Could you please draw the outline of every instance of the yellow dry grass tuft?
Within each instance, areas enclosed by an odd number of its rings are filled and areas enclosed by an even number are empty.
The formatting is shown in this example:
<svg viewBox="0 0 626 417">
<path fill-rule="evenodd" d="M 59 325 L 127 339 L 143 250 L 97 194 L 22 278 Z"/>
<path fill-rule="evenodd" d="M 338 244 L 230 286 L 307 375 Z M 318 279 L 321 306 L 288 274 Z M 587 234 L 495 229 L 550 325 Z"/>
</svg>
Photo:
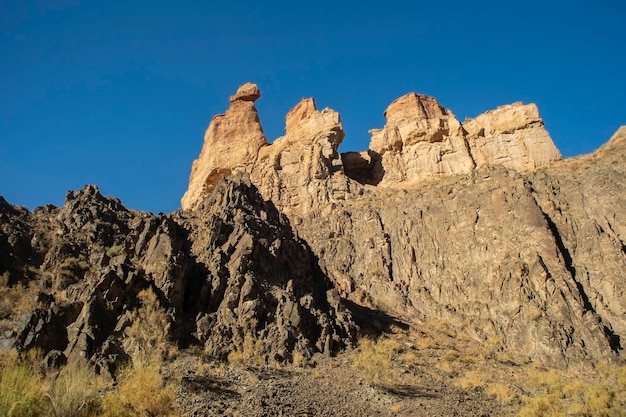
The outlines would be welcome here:
<svg viewBox="0 0 626 417">
<path fill-rule="evenodd" d="M 385 338 L 381 338 L 375 341 L 368 338 L 361 338 L 358 343 L 359 351 L 355 356 L 353 362 L 353 366 L 360 370 L 363 376 L 370 381 L 376 384 L 382 384 L 390 382 L 392 378 L 391 362 L 394 355 L 400 347 L 397 341 Z"/>
<path fill-rule="evenodd" d="M 172 383 L 166 383 L 161 373 L 161 363 L 156 357 L 151 363 L 138 362 L 122 371 L 118 377 L 118 390 L 106 393 L 102 404 L 105 417 L 170 417 L 179 416 L 175 403 L 176 385 Z"/>
</svg>

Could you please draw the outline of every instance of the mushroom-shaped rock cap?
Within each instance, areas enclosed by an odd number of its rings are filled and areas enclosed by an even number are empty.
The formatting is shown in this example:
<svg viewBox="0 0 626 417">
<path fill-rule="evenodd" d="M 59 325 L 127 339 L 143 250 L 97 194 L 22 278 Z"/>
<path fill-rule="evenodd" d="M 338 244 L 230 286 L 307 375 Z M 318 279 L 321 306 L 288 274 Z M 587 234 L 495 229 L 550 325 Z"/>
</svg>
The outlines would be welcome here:
<svg viewBox="0 0 626 417">
<path fill-rule="evenodd" d="M 256 84 L 248 82 L 239 87 L 237 91 L 234 95 L 230 97 L 229 101 L 232 103 L 236 101 L 250 101 L 254 102 L 261 96 L 261 92 Z"/>
</svg>

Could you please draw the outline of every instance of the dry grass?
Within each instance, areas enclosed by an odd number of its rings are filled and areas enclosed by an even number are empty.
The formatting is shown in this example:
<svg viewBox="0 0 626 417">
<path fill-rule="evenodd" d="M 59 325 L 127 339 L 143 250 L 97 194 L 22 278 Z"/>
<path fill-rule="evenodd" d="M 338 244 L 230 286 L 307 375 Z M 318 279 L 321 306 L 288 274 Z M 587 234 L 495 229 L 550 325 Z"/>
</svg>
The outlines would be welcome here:
<svg viewBox="0 0 626 417">
<path fill-rule="evenodd" d="M 590 375 L 572 375 L 554 370 L 538 371 L 529 374 L 528 384 L 532 392 L 523 398 L 524 405 L 519 414 L 520 417 L 553 416 L 589 416 L 610 417 L 626 415 L 626 366 L 619 367 L 605 367 Z"/>
<path fill-rule="evenodd" d="M 3 361 L 4 366 L 0 369 L 0 417 L 34 417 L 42 415 L 45 410 L 45 405 L 44 398 L 42 394 L 43 380 L 36 372 L 33 364 L 24 362 L 20 363 L 16 361 L 11 362 L 10 358 L 6 358 Z"/>
<path fill-rule="evenodd" d="M 139 295 L 143 305 L 135 314 L 133 324 L 129 330 L 126 342 L 134 360 L 117 376 L 117 386 L 114 390 L 100 377 L 95 374 L 86 362 L 73 362 L 46 376 L 41 375 L 38 370 L 42 355 L 23 353 L 21 358 L 16 354 L 0 356 L 0 417 L 102 417 L 167 417 L 178 416 L 175 394 L 179 385 L 175 382 L 166 383 L 161 372 L 164 357 L 171 347 L 167 341 L 168 318 L 165 312 L 159 305 L 155 295 L 149 291 Z"/>
<path fill-rule="evenodd" d="M 16 317 L 24 313 L 31 311 L 35 308 L 35 304 L 33 295 L 27 286 L 20 283 L 13 286 L 9 286 L 9 275 L 6 271 L 0 278 L 0 319 L 3 319 L 11 317 Z"/>
<path fill-rule="evenodd" d="M 179 415 L 175 404 L 176 384 L 172 383 L 165 383 L 161 370 L 162 363 L 156 357 L 151 363 L 138 362 L 122 371 L 118 377 L 118 385 L 117 390 L 106 394 L 102 402 L 103 416 L 108 417 L 173 417 Z"/>
<path fill-rule="evenodd" d="M 440 333 L 452 338 L 457 337 L 457 331 L 452 325 L 449 321 L 443 319 L 431 318 L 426 321 L 426 327 L 438 333 Z"/>
<path fill-rule="evenodd" d="M 514 402 L 517 397 L 511 387 L 505 384 L 499 383 L 491 383 L 487 385 L 485 392 L 489 395 L 496 398 L 501 404 L 510 404 Z"/>
<path fill-rule="evenodd" d="M 467 371 L 463 377 L 459 378 L 455 381 L 455 385 L 467 390 L 471 389 L 487 387 L 487 383 L 481 373 L 477 371 Z"/>
<path fill-rule="evenodd" d="M 58 417 L 84 417 L 95 416 L 100 407 L 100 394 L 105 389 L 106 384 L 103 379 L 92 371 L 85 362 L 80 361 L 69 364 L 60 370 L 57 375 L 49 377 L 44 385 L 43 390 L 44 394 L 48 400 L 51 415 Z"/>
<path fill-rule="evenodd" d="M 363 376 L 370 381 L 376 384 L 380 384 L 389 383 L 392 379 L 392 358 L 399 348 L 398 342 L 391 339 L 381 338 L 375 341 L 368 338 L 361 338 L 358 343 L 358 352 L 354 357 L 353 362 L 353 366 L 360 370 Z"/>
<path fill-rule="evenodd" d="M 134 363 L 142 362 L 146 364 L 151 363 L 156 355 L 161 359 L 165 358 L 172 353 L 173 348 L 168 339 L 170 325 L 170 321 L 166 311 L 162 308 L 156 295 L 150 288 L 137 294 L 142 306 L 133 314 L 133 319 L 132 324 L 128 330 L 127 335 L 124 341 L 124 348 L 131 356 Z"/>
<path fill-rule="evenodd" d="M 262 340 L 254 340 L 249 334 L 244 337 L 243 345 L 240 349 L 236 349 L 230 352 L 227 357 L 228 362 L 233 365 L 242 364 L 263 364 L 265 361 L 264 357 L 259 353 L 262 351 Z"/>
</svg>

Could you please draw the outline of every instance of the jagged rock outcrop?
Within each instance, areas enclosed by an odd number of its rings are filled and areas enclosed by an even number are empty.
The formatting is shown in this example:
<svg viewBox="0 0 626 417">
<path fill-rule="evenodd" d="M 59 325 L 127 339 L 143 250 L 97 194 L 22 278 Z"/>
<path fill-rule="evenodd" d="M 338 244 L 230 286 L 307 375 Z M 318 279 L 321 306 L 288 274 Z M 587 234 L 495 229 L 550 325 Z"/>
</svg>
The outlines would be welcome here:
<svg viewBox="0 0 626 417">
<path fill-rule="evenodd" d="M 181 345 L 199 344 L 211 355 L 223 358 L 233 351 L 268 361 L 290 361 L 296 351 L 306 357 L 316 352 L 333 352 L 351 344 L 357 332 L 356 312 L 370 308 L 409 322 L 442 323 L 461 338 L 494 344 L 518 358 L 562 367 L 622 360 L 626 330 L 626 130 L 624 126 L 595 154 L 561 161 L 534 105 L 512 104 L 461 123 L 433 98 L 412 93 L 393 102 L 386 111 L 387 125 L 374 133 L 369 151 L 339 155 L 337 149 L 344 136 L 339 115 L 328 108 L 318 112 L 313 99 L 303 99 L 286 117 L 285 135 L 267 144 L 253 103 L 261 94 L 254 84 L 246 84 L 232 98 L 229 110 L 211 121 L 200 158 L 194 164 L 182 211 L 157 216 L 125 209 L 119 200 L 103 197 L 94 186 L 69 194 L 63 207 L 48 206 L 29 211 L 0 200 L 0 285 L 28 284 L 36 303 L 18 315 L 0 309 L 0 349 L 39 347 L 49 353 L 48 362 L 59 362 L 77 355 L 88 357 L 102 369 L 112 369 L 126 354 L 122 341 L 143 288 L 153 288 L 172 323 L 170 337 Z"/>
<path fill-rule="evenodd" d="M 1 201 L 0 235 L 1 251 L 0 276 L 20 277 L 26 296 L 36 297 L 36 303 L 20 315 L 4 312 L 0 317 L 0 348 L 23 350 L 37 347 L 58 361 L 87 357 L 103 371 L 113 370 L 127 356 L 123 342 L 125 331 L 133 322 L 132 311 L 139 307 L 138 293 L 151 287 L 171 319 L 171 339 L 181 345 L 200 344 L 211 355 L 224 358 L 232 351 L 243 351 L 253 346 L 257 360 L 287 362 L 296 351 L 306 358 L 317 352 L 331 354 L 353 342 L 356 326 L 327 279 L 321 272 L 309 247 L 294 234 L 285 216 L 279 213 L 271 202 L 265 202 L 249 180 L 236 176 L 231 180 L 222 180 L 193 214 L 176 213 L 156 216 L 126 209 L 119 200 L 103 197 L 95 186 L 88 186 L 76 193 L 69 192 L 62 208 L 47 207 L 30 212 Z M 23 253 L 35 254 L 30 257 L 22 257 Z"/>
<path fill-rule="evenodd" d="M 181 202 L 183 209 L 191 209 L 196 207 L 206 196 L 210 194 L 220 180 L 224 177 L 228 177 L 237 172 L 245 172 L 249 171 L 248 167 L 254 165 L 261 148 L 267 145 L 267 140 L 263 132 L 254 103 L 261 95 L 257 85 L 248 83 L 241 86 L 235 94 L 230 97 L 230 106 L 225 114 L 216 115 L 211 122 L 205 134 L 203 147 L 199 157 L 193 163 L 189 181 L 189 186 Z"/>
<path fill-rule="evenodd" d="M 302 214 L 321 204 L 337 200 L 344 200 L 352 188 L 358 188 L 358 184 L 351 184 L 342 173 L 341 161 L 337 150 L 344 137 L 341 121 L 338 113 L 328 108 L 318 111 L 313 99 L 303 99 L 286 116 L 285 135 L 268 144 L 265 138 L 253 102 L 261 96 L 256 85 L 248 83 L 241 87 L 231 99 L 231 105 L 225 114 L 216 116 L 207 130 L 201 155 L 193 164 L 189 187 L 181 202 L 184 210 L 194 210 L 210 192 L 221 178 L 228 177 L 237 172 L 247 172 L 265 199 L 271 199 L 279 209 L 287 213 Z"/>
<path fill-rule="evenodd" d="M 290 360 L 295 351 L 309 358 L 313 352 L 332 353 L 352 343 L 355 328 L 348 311 L 343 308 L 330 283 L 317 266 L 314 256 L 306 244 L 295 236 L 286 217 L 278 212 L 273 203 L 264 201 L 254 186 L 245 178 L 236 177 L 233 181 L 225 181 L 219 184 L 213 195 L 202 203 L 199 210 L 184 218 L 184 223 L 190 228 L 191 254 L 206 270 L 197 275 L 188 290 L 188 301 L 195 314 L 195 336 L 212 355 L 223 357 L 236 349 L 247 355 L 265 357 L 281 362 Z"/>
<path fill-rule="evenodd" d="M 623 350 L 625 302 L 623 298 L 625 255 L 621 225 L 624 190 L 623 171 L 623 148 L 620 134 L 593 157 L 557 163 L 561 158 L 533 104 L 513 103 L 461 123 L 433 97 L 410 93 L 394 101 L 384 113 L 388 121 L 383 129 L 373 129 L 369 151 L 345 153 L 337 159 L 337 147 L 343 136 L 338 115 L 328 109 L 318 113 L 311 99 L 303 100 L 287 116 L 285 137 L 259 149 L 259 156 L 245 168 L 263 195 L 293 219 L 297 233 L 305 239 L 319 259 L 320 266 L 344 298 L 413 320 L 445 320 L 476 340 L 499 340 L 503 347 L 528 359 L 556 365 L 618 358 Z M 601 198 L 593 195 L 589 184 L 603 191 Z M 584 175 L 570 175 L 584 167 L 591 167 Z M 365 190 L 359 184 L 377 185 Z"/>
<path fill-rule="evenodd" d="M 372 171 L 367 182 L 383 186 L 392 184 L 430 179 L 443 175 L 449 175 L 469 172 L 476 166 L 469 153 L 461 125 L 450 111 L 444 108 L 432 97 L 410 93 L 392 102 L 384 113 L 387 122 L 384 128 L 371 130 L 372 138 L 370 144 L 370 150 L 375 157 L 372 166 Z M 349 166 L 345 166 L 349 176 L 351 171 Z"/>
<path fill-rule="evenodd" d="M 372 136 L 368 153 L 349 152 L 342 155 L 347 175 L 359 182 L 384 186 L 396 186 L 458 174 L 468 173 L 478 166 L 495 164 L 518 170 L 532 170 L 562 159 L 544 126 L 536 106 L 517 103 L 501 107 L 460 123 L 451 111 L 442 107 L 436 99 L 423 95 L 410 93 L 392 102 L 383 115 L 388 119 L 384 128 L 369 130 Z"/>
<path fill-rule="evenodd" d="M 624 244 L 626 217 L 626 160 L 625 131 L 621 130 L 595 154 L 561 162 L 535 172 L 520 172 L 500 166 L 482 166 L 464 176 L 456 176 L 402 190 L 378 188 L 366 197 L 353 199 L 344 207 L 313 213 L 299 224 L 298 231 L 319 255 L 322 268 L 335 283 L 343 296 L 404 317 L 418 317 L 422 320 L 445 320 L 475 340 L 499 339 L 507 349 L 535 361 L 559 366 L 586 361 L 590 363 L 619 358 L 624 349 L 626 298 L 626 252 Z"/>
<path fill-rule="evenodd" d="M 208 127 L 200 157 L 193 163 L 189 187 L 182 200 L 182 209 L 193 210 L 222 177 L 227 177 L 239 171 L 247 172 L 264 197 L 273 201 L 282 212 L 301 217 L 322 204 L 341 202 L 364 191 L 359 184 L 401 187 L 446 176 L 469 173 L 479 165 L 499 164 L 515 170 L 531 170 L 560 159 L 560 155 L 544 127 L 535 105 L 514 104 L 502 107 L 461 123 L 433 97 L 410 93 L 392 102 L 384 113 L 387 122 L 384 128 L 371 130 L 372 137 L 369 150 L 364 152 L 347 152 L 340 157 L 337 152 L 344 135 L 339 114 L 329 109 L 317 110 L 313 99 L 304 99 L 287 114 L 285 135 L 268 145 L 253 102 L 261 96 L 256 85 L 247 83 L 230 99 L 231 105 L 225 114 L 216 116 Z"/>
<path fill-rule="evenodd" d="M 513 104 L 500 107 L 463 122 L 463 127 L 467 132 L 467 139 L 472 157 L 478 166 L 497 163 L 509 168 L 521 171 L 533 170 L 539 167 L 548 165 L 562 158 L 545 128 L 537 108 L 534 104 L 525 105 L 519 102 Z"/>
</svg>

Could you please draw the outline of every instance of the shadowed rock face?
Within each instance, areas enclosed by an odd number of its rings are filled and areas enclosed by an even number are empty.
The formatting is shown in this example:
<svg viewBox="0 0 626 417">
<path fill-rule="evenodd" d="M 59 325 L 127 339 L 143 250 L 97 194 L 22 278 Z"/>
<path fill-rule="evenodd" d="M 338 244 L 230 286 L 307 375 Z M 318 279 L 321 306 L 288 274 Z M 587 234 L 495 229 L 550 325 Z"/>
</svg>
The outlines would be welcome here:
<svg viewBox="0 0 626 417">
<path fill-rule="evenodd" d="M 357 334 L 356 312 L 370 308 L 407 321 L 445 322 L 465 338 L 499 344 L 505 350 L 540 363 L 561 366 L 621 360 L 626 334 L 626 126 L 594 154 L 561 161 L 534 105 L 510 104 L 461 123 L 433 98 L 412 93 L 395 100 L 386 111 L 387 125 L 373 132 L 369 151 L 339 155 L 337 149 L 344 136 L 339 115 L 328 108 L 318 112 L 313 99 L 304 99 L 287 114 L 285 136 L 267 144 L 253 102 L 261 96 L 255 84 L 245 84 L 232 96 L 229 110 L 211 121 L 200 157 L 194 164 L 182 211 L 158 216 L 125 209 L 119 200 L 103 197 L 94 186 L 69 194 L 62 209 L 49 206 L 29 211 L 0 200 L 0 274 L 9 284 L 28 283 L 38 302 L 26 315 L 0 314 L 0 349 L 40 347 L 54 358 L 85 355 L 107 370 L 125 356 L 121 339 L 142 288 L 153 287 L 173 324 L 170 336 L 184 346 L 195 342 L 216 357 L 252 348 L 264 360 L 290 361 L 295 351 L 307 357 L 316 352 L 332 353 L 351 344 Z"/>
<path fill-rule="evenodd" d="M 32 214 L 3 202 L 2 227 L 3 257 L 0 272 L 18 276 L 18 266 L 29 271 L 21 280 L 30 285 L 30 291 L 37 295 L 38 305 L 21 317 L 2 317 L 3 332 L 1 348 L 23 350 L 35 347 L 70 359 L 81 356 L 89 358 L 103 370 L 112 370 L 125 356 L 122 341 L 125 328 L 133 322 L 129 313 L 140 306 L 136 296 L 142 289 L 152 288 L 158 296 L 161 306 L 168 311 L 172 324 L 172 338 L 182 345 L 199 344 L 210 354 L 224 359 L 229 352 L 254 347 L 254 357 L 263 360 L 283 362 L 290 361 L 295 351 L 308 358 L 315 352 L 333 353 L 353 342 L 356 327 L 329 282 L 319 269 L 315 257 L 306 244 L 295 236 L 286 217 L 278 212 L 272 203 L 264 201 L 248 179 L 236 177 L 231 180 L 222 180 L 193 214 L 176 213 L 158 216 L 127 210 L 118 200 L 103 197 L 96 187 L 88 186 L 75 194 L 69 192 L 63 208 L 36 209 Z M 20 258 L 25 253 L 36 254 L 32 259 Z"/>
</svg>

